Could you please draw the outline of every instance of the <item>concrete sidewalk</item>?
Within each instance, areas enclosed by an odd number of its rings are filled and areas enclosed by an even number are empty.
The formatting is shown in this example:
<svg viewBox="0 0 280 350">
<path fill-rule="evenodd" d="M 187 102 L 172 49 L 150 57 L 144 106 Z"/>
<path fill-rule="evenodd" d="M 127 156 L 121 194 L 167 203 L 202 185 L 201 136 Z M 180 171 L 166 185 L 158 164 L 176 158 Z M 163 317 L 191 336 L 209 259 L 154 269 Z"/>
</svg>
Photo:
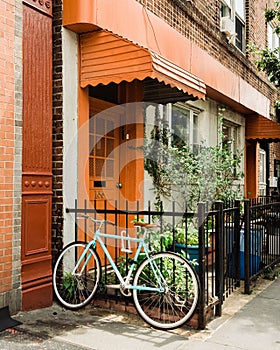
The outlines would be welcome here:
<svg viewBox="0 0 280 350">
<path fill-rule="evenodd" d="M 79 349 L 112 350 L 126 350 L 130 349 L 137 350 L 189 350 L 206 350 L 210 349 L 220 350 L 224 349 L 231 350 L 239 349 L 248 350 L 255 349 L 280 350 L 280 278 L 269 285 L 266 289 L 256 296 L 239 295 L 235 302 L 244 305 L 240 310 L 235 313 L 231 310 L 234 306 L 234 298 L 223 311 L 223 317 L 216 319 L 207 325 L 207 329 L 203 331 L 195 331 L 183 328 L 171 332 L 165 332 L 152 329 L 140 320 L 138 316 L 113 313 L 88 306 L 86 309 L 76 312 L 66 310 L 57 305 L 44 309 L 18 314 L 12 317 L 24 323 L 14 329 L 10 329 L 0 333 L 0 350 L 21 349 L 46 349 L 75 350 Z"/>
</svg>

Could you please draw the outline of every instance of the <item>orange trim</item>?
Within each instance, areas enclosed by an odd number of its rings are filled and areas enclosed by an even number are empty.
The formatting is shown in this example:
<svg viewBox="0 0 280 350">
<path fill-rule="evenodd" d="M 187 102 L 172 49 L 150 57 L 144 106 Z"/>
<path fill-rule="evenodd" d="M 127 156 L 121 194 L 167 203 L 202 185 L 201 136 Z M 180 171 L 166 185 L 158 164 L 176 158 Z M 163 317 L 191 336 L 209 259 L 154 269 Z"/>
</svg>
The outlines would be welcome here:
<svg viewBox="0 0 280 350">
<path fill-rule="evenodd" d="M 124 81 L 130 82 L 136 79 L 141 81 L 148 77 L 152 78 L 183 91 L 184 92 L 199 98 L 204 98 L 206 93 L 206 87 L 202 80 L 181 68 L 160 55 L 152 51 L 139 46 L 129 41 L 109 32 L 102 30 L 103 31 L 94 32 L 87 34 L 81 36 L 81 87 L 85 87 L 89 85 L 96 86 L 101 83 L 106 85 L 112 82 L 118 84 Z"/>
<path fill-rule="evenodd" d="M 258 194 L 258 145 L 256 141 L 251 141 L 253 142 L 247 142 L 246 145 L 246 159 L 245 164 L 246 168 L 245 173 L 245 197 L 248 198 L 256 198 Z"/>
<path fill-rule="evenodd" d="M 151 12 L 138 2 L 134 0 L 118 0 L 118 7 L 113 0 L 63 0 L 63 25 L 69 29 L 79 33 L 83 33 L 102 28 L 114 33 L 154 52 L 166 58 L 171 62 L 194 75 L 202 79 L 209 89 L 209 97 L 213 98 L 217 92 L 219 95 L 219 101 L 227 101 L 228 105 L 235 109 L 237 103 L 239 105 L 237 110 L 243 109 L 246 114 L 256 113 L 261 115 L 268 116 L 270 108 L 270 100 L 252 86 L 247 83 L 239 76 L 233 73 L 220 62 L 215 59 L 204 50 L 172 28 L 162 19 Z"/>
<path fill-rule="evenodd" d="M 272 120 L 271 120 L 260 115 L 256 115 L 258 116 L 252 116 L 246 117 L 246 140 L 266 140 L 272 142 L 280 142 L 280 124 L 277 123 Z"/>
</svg>

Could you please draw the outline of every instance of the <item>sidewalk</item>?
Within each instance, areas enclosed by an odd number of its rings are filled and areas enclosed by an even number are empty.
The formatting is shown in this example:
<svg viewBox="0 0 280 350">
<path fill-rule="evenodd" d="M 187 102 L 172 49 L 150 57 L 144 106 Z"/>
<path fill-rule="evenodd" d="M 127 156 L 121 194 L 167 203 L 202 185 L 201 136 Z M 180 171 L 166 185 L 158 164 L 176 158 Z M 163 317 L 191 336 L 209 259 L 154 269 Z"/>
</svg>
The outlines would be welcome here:
<svg viewBox="0 0 280 350">
<path fill-rule="evenodd" d="M 71 350 L 83 349 L 106 350 L 156 350 L 206 350 L 210 349 L 221 350 L 257 350 L 261 349 L 280 350 L 280 278 L 269 285 L 266 289 L 256 296 L 239 296 L 236 300 L 237 304 L 244 303 L 243 307 L 235 313 L 230 309 L 234 306 L 234 301 L 223 311 L 223 316 L 209 323 L 205 331 L 193 331 L 189 329 L 180 329 L 170 332 L 166 332 L 155 330 L 149 327 L 136 316 L 112 313 L 89 306 L 84 310 L 76 312 L 65 310 L 57 305 L 44 309 L 18 314 L 12 317 L 24 323 L 15 329 L 6 330 L 0 333 L 0 350 L 34 349 Z"/>
</svg>

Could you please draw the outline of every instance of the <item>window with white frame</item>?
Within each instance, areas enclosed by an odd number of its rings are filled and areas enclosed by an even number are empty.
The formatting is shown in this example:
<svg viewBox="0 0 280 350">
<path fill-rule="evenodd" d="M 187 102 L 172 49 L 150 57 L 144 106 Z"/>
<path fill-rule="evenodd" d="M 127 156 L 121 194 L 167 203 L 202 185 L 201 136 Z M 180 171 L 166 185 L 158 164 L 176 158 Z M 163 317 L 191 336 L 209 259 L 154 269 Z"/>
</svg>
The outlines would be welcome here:
<svg viewBox="0 0 280 350">
<path fill-rule="evenodd" d="M 151 105 L 146 108 L 145 119 L 145 132 L 148 139 L 154 132 L 154 126 L 164 134 L 167 133 L 163 138 L 167 137 L 169 139 L 162 142 L 167 142 L 171 145 L 179 148 L 188 145 L 192 151 L 197 152 L 199 143 L 199 134 L 198 130 L 199 126 L 198 120 L 200 111 L 192 108 L 183 103 L 178 103 L 174 104 L 168 103 L 169 104 L 155 106 Z"/>
<path fill-rule="evenodd" d="M 238 139 L 237 141 L 238 134 L 238 130 L 239 126 L 235 124 L 225 120 L 222 127 L 223 129 L 224 142 L 226 142 L 227 143 L 230 150 L 231 150 L 232 154 L 235 154 L 237 150 L 237 145 Z"/>
<path fill-rule="evenodd" d="M 171 107 L 170 121 L 171 133 L 171 144 L 180 148 L 181 146 L 188 145 L 195 153 L 198 149 L 198 112 L 194 110 L 189 108 L 183 104 L 176 104 Z"/>
<path fill-rule="evenodd" d="M 224 136 L 223 142 L 226 143 L 228 149 L 231 153 L 233 157 L 234 158 L 235 158 L 237 153 L 239 139 L 238 141 L 240 127 L 239 126 L 235 124 L 225 120 L 223 123 L 222 127 L 223 133 L 223 138 Z M 234 172 L 235 175 L 237 171 L 235 167 Z"/>
<path fill-rule="evenodd" d="M 235 37 L 232 42 L 233 42 L 238 49 L 244 52 L 245 50 L 245 0 L 222 0 L 221 3 L 221 17 L 229 17 L 234 23 L 235 33 Z"/>
<path fill-rule="evenodd" d="M 279 37 L 279 36 L 276 32 L 275 34 L 275 30 L 268 22 L 267 29 L 267 36 L 268 48 L 273 51 L 274 50 L 279 48 L 279 42 L 280 44 Z M 279 56 L 279 53 L 278 54 Z"/>
<path fill-rule="evenodd" d="M 260 149 L 259 154 L 259 195 L 265 195 L 266 193 L 266 152 L 262 149 Z"/>
</svg>

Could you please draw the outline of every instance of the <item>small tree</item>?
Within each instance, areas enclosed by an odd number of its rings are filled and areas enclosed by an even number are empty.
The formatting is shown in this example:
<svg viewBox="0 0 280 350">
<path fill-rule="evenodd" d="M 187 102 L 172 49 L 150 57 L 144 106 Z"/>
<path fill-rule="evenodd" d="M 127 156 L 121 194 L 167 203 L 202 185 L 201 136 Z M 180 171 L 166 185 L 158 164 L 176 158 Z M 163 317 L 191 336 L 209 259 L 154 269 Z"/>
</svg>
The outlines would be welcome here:
<svg viewBox="0 0 280 350">
<path fill-rule="evenodd" d="M 178 198 L 187 203 L 188 210 L 195 211 L 198 201 L 205 201 L 212 202 L 216 200 L 230 200 L 242 197 L 240 186 L 240 181 L 244 176 L 241 170 L 242 152 L 238 151 L 233 155 L 229 145 L 230 141 L 226 141 L 222 131 L 222 111 L 218 114 L 219 124 L 218 133 L 219 141 L 216 146 L 208 146 L 203 142 L 198 151 L 194 152 L 188 145 L 172 146 L 167 142 L 169 131 L 164 128 L 155 127 L 151 135 L 151 139 L 147 141 L 144 148 L 145 156 L 145 168 L 152 178 L 156 194 L 156 205 L 158 206 L 160 201 L 165 198 L 178 201 Z M 164 137 L 159 136 L 162 132 Z"/>
</svg>

